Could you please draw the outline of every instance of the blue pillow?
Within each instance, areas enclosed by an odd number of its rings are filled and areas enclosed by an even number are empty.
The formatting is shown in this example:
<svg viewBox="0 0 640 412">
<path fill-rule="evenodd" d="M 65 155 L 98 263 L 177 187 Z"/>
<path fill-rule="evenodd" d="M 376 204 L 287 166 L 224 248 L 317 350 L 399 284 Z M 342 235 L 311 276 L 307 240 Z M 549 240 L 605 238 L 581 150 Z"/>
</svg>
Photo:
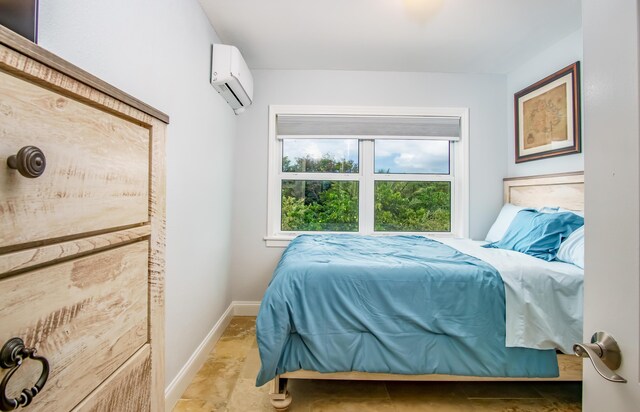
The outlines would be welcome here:
<svg viewBox="0 0 640 412">
<path fill-rule="evenodd" d="M 512 250 L 516 251 L 549 261 L 554 259 L 563 240 L 567 238 L 573 231 L 584 225 L 584 218 L 573 213 L 568 212 L 552 213 L 545 213 L 529 210 L 521 210 L 515 217 L 504 236 L 498 241 L 485 245 L 485 247 Z"/>
</svg>

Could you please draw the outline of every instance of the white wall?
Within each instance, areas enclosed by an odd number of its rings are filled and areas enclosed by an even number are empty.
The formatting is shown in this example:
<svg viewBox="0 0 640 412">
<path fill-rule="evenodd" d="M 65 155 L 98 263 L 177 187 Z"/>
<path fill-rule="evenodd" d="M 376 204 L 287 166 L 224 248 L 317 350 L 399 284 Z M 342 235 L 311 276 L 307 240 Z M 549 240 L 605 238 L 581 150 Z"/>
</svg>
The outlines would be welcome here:
<svg viewBox="0 0 640 412">
<path fill-rule="evenodd" d="M 577 171 L 584 171 L 584 153 L 556 157 L 517 164 L 515 162 L 514 94 L 523 89 L 557 71 L 577 61 L 582 61 L 582 31 L 580 30 L 560 40 L 507 75 L 507 115 L 508 123 L 507 127 L 508 135 L 507 139 L 508 149 L 507 168 L 508 176 L 522 176 Z"/>
<path fill-rule="evenodd" d="M 238 117 L 238 129 L 234 165 L 235 176 L 231 274 L 233 281 L 233 300 L 261 300 L 274 268 L 282 252 L 281 248 L 267 248 L 263 240 L 266 234 L 267 216 L 268 104 L 311 105 L 429 106 L 442 107 L 469 107 L 471 132 L 470 159 L 471 190 L 470 233 L 473 238 L 484 238 L 502 203 L 502 179 L 506 174 L 506 125 L 504 121 L 506 80 L 504 75 L 478 75 L 380 72 L 320 71 L 254 70 L 255 102 L 245 113 Z"/>
<path fill-rule="evenodd" d="M 168 114 L 171 122 L 168 129 L 167 163 L 167 256 L 166 291 L 166 384 L 170 383 L 231 302 L 230 284 L 228 275 L 231 202 L 233 141 L 236 133 L 236 120 L 230 108 L 208 83 L 209 69 L 209 45 L 219 40 L 196 0 L 114 0 L 106 1 L 40 0 L 40 25 L 39 40 L 41 45 L 82 68 Z"/>
</svg>

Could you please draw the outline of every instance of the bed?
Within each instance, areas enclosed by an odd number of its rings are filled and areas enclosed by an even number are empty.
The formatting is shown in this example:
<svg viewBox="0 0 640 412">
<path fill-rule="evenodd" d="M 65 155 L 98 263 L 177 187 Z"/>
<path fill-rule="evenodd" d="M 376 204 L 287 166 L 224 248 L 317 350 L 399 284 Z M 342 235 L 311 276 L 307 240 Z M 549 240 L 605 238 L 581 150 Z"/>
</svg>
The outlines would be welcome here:
<svg viewBox="0 0 640 412">
<path fill-rule="evenodd" d="M 257 323 L 257 334 L 262 366 L 256 382 L 259 386 L 271 380 L 270 402 L 278 410 L 285 410 L 292 401 L 286 387 L 288 379 L 410 380 L 581 380 L 581 361 L 576 357 L 556 353 L 556 347 L 570 353 L 571 344 L 581 340 L 581 305 L 582 271 L 572 265 L 542 260 L 515 252 L 483 248 L 481 243 L 456 239 L 430 239 L 418 236 L 380 237 L 362 237 L 350 235 L 299 236 L 285 251 L 263 300 Z M 505 202 L 532 207 L 556 206 L 575 211 L 583 211 L 583 173 L 504 179 Z"/>
</svg>

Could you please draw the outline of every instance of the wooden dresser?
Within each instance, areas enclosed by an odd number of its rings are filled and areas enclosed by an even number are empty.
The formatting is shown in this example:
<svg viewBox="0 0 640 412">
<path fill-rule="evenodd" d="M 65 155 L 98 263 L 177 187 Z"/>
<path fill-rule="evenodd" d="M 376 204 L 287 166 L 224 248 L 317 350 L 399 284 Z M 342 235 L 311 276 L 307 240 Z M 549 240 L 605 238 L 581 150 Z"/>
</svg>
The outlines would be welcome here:
<svg viewBox="0 0 640 412">
<path fill-rule="evenodd" d="M 164 407 L 164 326 L 165 132 L 168 117 L 0 26 L 0 350 L 0 411 L 16 407 L 31 411 L 162 411 Z"/>
</svg>

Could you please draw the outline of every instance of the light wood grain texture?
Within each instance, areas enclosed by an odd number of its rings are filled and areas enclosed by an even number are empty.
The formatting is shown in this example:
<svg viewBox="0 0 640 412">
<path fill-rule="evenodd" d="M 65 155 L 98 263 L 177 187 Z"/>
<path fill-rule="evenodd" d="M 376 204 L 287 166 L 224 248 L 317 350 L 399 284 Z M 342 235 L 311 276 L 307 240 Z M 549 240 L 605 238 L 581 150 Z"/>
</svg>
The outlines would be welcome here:
<svg viewBox="0 0 640 412">
<path fill-rule="evenodd" d="M 0 276 L 39 267 L 66 259 L 92 252 L 100 251 L 107 248 L 111 248 L 127 242 L 131 242 L 150 235 L 151 231 L 150 225 L 145 225 L 140 227 L 93 236 L 19 251 L 2 255 L 0 255 Z"/>
<path fill-rule="evenodd" d="M 0 177 L 3 196 L 0 200 L 0 248 L 114 227 L 125 226 L 148 221 L 149 186 L 148 181 L 149 159 L 149 130 L 7 74 L 0 72 L 0 166 L 4 169 Z M 37 178 L 27 178 L 6 166 L 7 158 L 26 145 L 37 145 L 44 153 L 48 162 L 43 175 Z"/>
<path fill-rule="evenodd" d="M 90 395 L 75 408 L 73 412 L 133 412 L 156 411 L 156 409 L 152 409 L 150 404 L 151 372 L 150 345 L 145 345 L 134 355 L 115 373 L 106 380 Z"/>
<path fill-rule="evenodd" d="M 84 305 L 96 305 L 115 288 L 124 296 L 140 296 L 140 305 L 128 306 L 125 301 L 99 303 L 104 316 L 119 313 L 111 322 L 108 340 L 112 338 L 113 350 L 96 358 L 103 364 L 95 369 L 90 361 L 82 364 L 86 379 L 65 389 L 65 397 L 82 397 L 109 376 L 105 384 L 120 376 L 133 376 L 132 380 L 150 382 L 141 387 L 129 385 L 127 398 L 137 398 L 143 410 L 164 411 L 164 339 L 165 145 L 166 115 L 109 85 L 0 26 L 0 204 L 16 194 L 16 185 L 34 185 L 5 167 L 6 157 L 16 153 L 20 145 L 5 153 L 2 145 L 23 129 L 30 131 L 27 144 L 39 146 L 45 151 L 48 162 L 44 177 L 52 170 L 62 169 L 48 185 L 30 187 L 24 193 L 36 202 L 12 203 L 0 211 L 0 286 L 15 281 L 17 286 L 0 302 L 0 312 L 3 316 L 17 296 L 24 296 L 33 288 L 30 281 L 37 273 L 133 246 L 145 244 L 147 248 L 134 265 L 141 273 L 142 284 L 134 288 L 126 287 L 117 278 L 107 279 L 101 287 L 78 295 L 68 293 L 73 284 L 65 283 L 64 276 L 44 294 L 39 295 L 42 301 L 76 309 L 61 309 L 59 314 L 44 320 L 54 326 L 76 312 L 84 313 Z M 77 376 L 77 361 L 69 359 L 69 345 L 60 345 L 39 349 L 57 360 L 55 373 L 61 376 Z M 121 349 L 136 342 L 139 346 L 147 342 L 150 364 L 131 372 L 128 365 L 137 358 L 129 360 Z M 44 390 L 28 408 L 32 410 L 69 410 L 71 403 L 50 408 L 51 400 Z M 11 383 L 19 391 L 23 382 L 32 382 L 40 370 L 29 370 L 28 361 Z M 30 239 L 6 240 L 11 246 L 2 246 L 2 238 L 7 234 L 2 219 L 11 220 L 11 237 L 25 231 Z M 109 397 L 119 398 L 121 389 L 94 394 L 98 405 L 113 405 Z M 119 202 L 95 201 L 94 194 L 111 190 L 121 196 Z M 83 333 L 90 333 L 104 327 L 103 318 L 83 322 Z M 94 350 L 83 341 L 72 348 L 83 361 Z M 38 220 L 17 218 L 25 204 L 35 209 Z M 118 332 L 132 322 L 137 322 L 135 331 L 118 339 Z M 87 276 L 99 275 L 108 261 L 87 270 Z M 51 201 L 68 202 L 55 209 L 50 208 Z M 132 269 L 131 264 L 126 263 L 119 266 L 124 272 Z M 50 391 L 59 390 L 55 382 L 46 384 Z M 77 296 L 84 296 L 85 304 L 76 302 Z M 61 224 L 59 214 L 69 221 Z M 16 99 L 22 107 L 15 111 Z M 7 118 L 12 121 L 10 134 Z M 106 168 L 111 171 L 100 178 Z M 64 143 L 72 143 L 70 147 L 62 147 Z M 40 230 L 43 236 L 33 236 Z M 121 218 L 135 215 L 136 219 Z"/>
<path fill-rule="evenodd" d="M 0 43 L 0 70 L 10 73 L 35 84 L 82 102 L 88 105 L 142 125 L 150 123 L 153 117 L 124 103 L 110 95 L 97 90 L 86 84 L 60 71 L 55 70 L 48 66 L 40 63 Z"/>
<path fill-rule="evenodd" d="M 93 89 L 118 100 L 129 106 L 156 118 L 166 123 L 169 123 L 169 117 L 160 111 L 127 94 L 74 65 L 66 61 L 19 35 L 0 25 L 0 44 L 17 52 L 16 55 L 21 55 L 29 58 L 30 61 L 37 62 L 41 65 L 55 70 L 60 73 L 62 73 L 80 83 L 87 85 Z"/>
<path fill-rule="evenodd" d="M 465 376 L 434 374 L 428 375 L 408 375 L 377 373 L 353 372 L 329 373 L 324 373 L 302 370 L 279 375 L 281 378 L 300 379 L 348 380 L 367 380 L 390 381 L 582 381 L 582 359 L 572 355 L 558 354 L 558 362 L 561 376 L 553 378 L 520 378 L 514 377 L 487 377 Z"/>
<path fill-rule="evenodd" d="M 5 342 L 13 337 L 21 337 L 27 347 L 34 347 L 50 361 L 51 373 L 45 388 L 28 408 L 32 411 L 63 411 L 71 409 L 113 372 L 147 341 L 148 325 L 148 288 L 147 284 L 149 243 L 142 241 L 5 279 L 0 282 L 3 298 L 0 314 L 0 342 Z M 35 382 L 33 375 L 27 374 L 20 377 L 14 376 L 10 381 L 13 390 L 29 387 Z"/>
<path fill-rule="evenodd" d="M 570 210 L 579 211 L 584 211 L 584 175 L 582 171 L 577 173 L 556 174 L 552 175 L 518 178 L 509 178 L 504 180 L 504 199 L 505 203 L 511 203 L 516 205 L 537 208 L 548 206 L 554 207 L 557 206 Z"/>
<path fill-rule="evenodd" d="M 166 128 L 164 124 L 158 120 L 154 120 L 152 124 L 151 179 L 151 186 L 149 208 L 152 229 L 150 241 L 149 270 L 149 300 L 150 306 L 149 329 L 149 336 L 152 347 L 151 353 L 152 361 L 152 390 L 151 407 L 153 411 L 160 411 L 164 410 L 165 401 L 164 397 L 165 385 L 164 379 L 165 363 L 164 343 L 165 335 L 165 325 L 164 321 L 165 313 L 164 291 L 165 279 L 165 237 L 166 217 L 165 206 L 166 200 L 165 151 L 165 134 Z"/>
</svg>

